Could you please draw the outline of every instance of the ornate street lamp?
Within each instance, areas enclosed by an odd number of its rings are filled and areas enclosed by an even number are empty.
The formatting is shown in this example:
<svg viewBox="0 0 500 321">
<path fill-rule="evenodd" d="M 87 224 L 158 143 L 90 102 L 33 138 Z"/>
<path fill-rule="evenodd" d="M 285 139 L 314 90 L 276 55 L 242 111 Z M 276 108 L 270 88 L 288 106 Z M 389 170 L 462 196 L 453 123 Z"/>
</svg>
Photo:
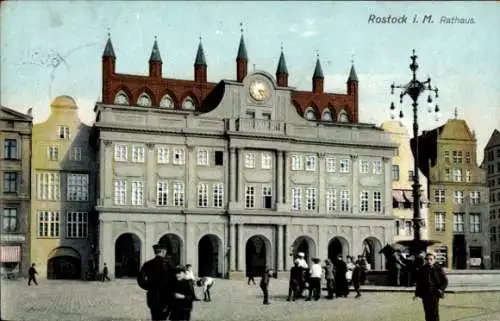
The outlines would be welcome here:
<svg viewBox="0 0 500 321">
<path fill-rule="evenodd" d="M 394 89 L 402 90 L 399 96 L 401 107 L 399 113 L 399 119 L 404 117 L 402 107 L 403 101 L 403 97 L 407 95 L 411 98 L 413 110 L 414 163 L 412 192 L 413 200 L 413 225 L 414 231 L 413 236 L 413 240 L 405 242 L 397 242 L 409 246 L 410 250 L 416 257 L 430 245 L 437 243 L 434 241 L 426 240 L 422 240 L 421 233 L 421 229 L 423 225 L 423 220 L 420 211 L 420 196 L 419 169 L 419 157 L 418 134 L 419 129 L 418 124 L 418 98 L 423 94 L 428 92 L 427 102 L 430 104 L 428 111 L 436 113 L 436 121 L 439 117 L 439 109 L 438 105 L 432 106 L 433 101 L 438 97 L 438 89 L 432 86 L 430 77 L 425 81 L 419 81 L 416 76 L 416 72 L 418 68 L 417 57 L 414 49 L 411 58 L 412 63 L 408 66 L 412 72 L 412 79 L 405 85 L 391 85 L 391 94 L 394 94 Z M 391 114 L 391 118 L 394 118 L 395 110 L 395 105 L 392 101 L 390 105 Z M 434 93 L 434 100 L 432 96 Z"/>
</svg>

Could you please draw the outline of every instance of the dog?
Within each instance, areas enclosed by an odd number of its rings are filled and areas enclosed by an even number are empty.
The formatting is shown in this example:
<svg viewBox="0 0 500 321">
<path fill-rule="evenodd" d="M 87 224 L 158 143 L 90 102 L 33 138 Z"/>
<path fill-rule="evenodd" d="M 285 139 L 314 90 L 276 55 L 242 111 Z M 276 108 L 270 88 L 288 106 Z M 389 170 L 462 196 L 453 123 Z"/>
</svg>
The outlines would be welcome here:
<svg viewBox="0 0 500 321">
<path fill-rule="evenodd" d="M 206 302 L 210 302 L 211 300 L 210 290 L 212 287 L 214 283 L 214 279 L 211 277 L 201 277 L 203 278 L 199 278 L 196 282 L 196 285 L 199 287 L 203 287 L 204 300 L 202 301 Z"/>
</svg>

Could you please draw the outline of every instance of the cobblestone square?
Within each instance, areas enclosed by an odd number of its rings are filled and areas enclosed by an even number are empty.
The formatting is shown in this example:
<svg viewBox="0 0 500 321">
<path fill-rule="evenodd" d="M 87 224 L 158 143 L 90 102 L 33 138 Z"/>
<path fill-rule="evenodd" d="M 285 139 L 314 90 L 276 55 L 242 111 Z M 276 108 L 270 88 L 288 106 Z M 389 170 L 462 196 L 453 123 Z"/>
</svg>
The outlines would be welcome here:
<svg viewBox="0 0 500 321">
<path fill-rule="evenodd" d="M 271 305 L 263 306 L 259 286 L 249 286 L 243 281 L 216 280 L 213 291 L 211 303 L 195 302 L 192 321 L 236 321 L 240 320 L 291 321 L 326 321 L 331 320 L 354 321 L 404 321 L 423 320 L 423 310 L 419 301 L 413 301 L 411 293 L 366 292 L 360 300 L 355 300 L 353 295 L 346 299 L 337 299 L 330 301 L 325 299 L 315 302 L 298 301 L 294 303 L 286 301 L 287 287 L 287 280 L 271 280 Z M 145 300 L 145 292 L 139 288 L 133 279 L 115 280 L 107 283 L 72 281 L 41 281 L 39 286 L 28 287 L 24 280 L 2 282 L 1 300 L 2 304 L 2 320 L 20 320 L 24 321 L 35 320 L 90 320 L 101 321 L 122 320 L 126 321 L 139 320 L 148 320 L 149 315 Z M 500 293 L 474 293 L 448 294 L 441 304 L 441 312 L 442 320 L 469 320 L 484 321 L 500 320 Z"/>
</svg>

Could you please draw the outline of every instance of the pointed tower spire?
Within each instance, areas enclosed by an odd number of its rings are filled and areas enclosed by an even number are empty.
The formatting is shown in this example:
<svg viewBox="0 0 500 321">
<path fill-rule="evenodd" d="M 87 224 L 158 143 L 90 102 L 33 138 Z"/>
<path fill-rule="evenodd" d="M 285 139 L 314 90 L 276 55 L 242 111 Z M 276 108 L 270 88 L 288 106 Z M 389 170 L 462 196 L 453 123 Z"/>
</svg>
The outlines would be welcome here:
<svg viewBox="0 0 500 321">
<path fill-rule="evenodd" d="M 240 23 L 240 27 L 241 35 L 238 51 L 237 58 L 236 56 L 237 68 L 237 81 L 241 83 L 246 76 L 247 72 L 248 56 L 244 40 L 243 31 L 244 31 L 243 27 L 243 23 Z"/>
<path fill-rule="evenodd" d="M 195 81 L 198 82 L 207 82 L 207 66 L 204 51 L 202 44 L 202 38 L 200 35 L 199 40 L 199 44 L 194 64 L 194 73 Z"/>
<path fill-rule="evenodd" d="M 280 56 L 276 73 L 277 82 L 278 86 L 284 87 L 288 87 L 288 72 L 287 68 L 284 54 L 283 49 L 283 44 L 281 44 L 281 52 Z"/>
<path fill-rule="evenodd" d="M 108 38 L 102 56 L 102 103 L 109 104 L 113 103 L 113 99 L 111 96 L 111 88 L 110 80 L 111 76 L 115 74 L 115 66 L 116 58 L 114 50 L 111 39 L 109 28 L 107 34 Z"/>
<path fill-rule="evenodd" d="M 353 98 L 353 107 L 352 105 L 353 120 L 354 122 L 358 122 L 358 78 L 355 70 L 353 57 L 352 56 L 351 63 L 351 67 L 349 75 L 347 82 L 347 94 Z"/>
<path fill-rule="evenodd" d="M 108 32 L 108 39 L 102 56 L 105 57 L 111 57 L 116 58 L 110 35 L 110 32 Z"/>
<path fill-rule="evenodd" d="M 149 61 L 149 76 L 158 78 L 162 76 L 162 61 L 157 41 L 157 37 L 155 35 L 154 39 L 155 38 L 154 42 Z"/>
<path fill-rule="evenodd" d="M 312 88 L 314 93 L 323 93 L 324 89 L 324 76 L 319 57 L 319 52 L 318 50 L 316 55 L 317 57 L 316 65 L 312 79 Z"/>
<path fill-rule="evenodd" d="M 354 65 L 354 61 L 352 59 L 351 64 L 352 62 L 351 67 L 348 79 L 348 81 L 358 82 L 358 80 Z"/>
</svg>

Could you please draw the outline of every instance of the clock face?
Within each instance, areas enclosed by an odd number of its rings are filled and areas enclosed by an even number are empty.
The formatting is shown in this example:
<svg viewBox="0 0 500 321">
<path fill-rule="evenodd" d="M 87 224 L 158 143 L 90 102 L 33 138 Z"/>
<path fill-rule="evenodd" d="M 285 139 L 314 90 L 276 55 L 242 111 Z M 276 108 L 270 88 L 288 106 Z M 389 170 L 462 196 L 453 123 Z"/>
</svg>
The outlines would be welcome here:
<svg viewBox="0 0 500 321">
<path fill-rule="evenodd" d="M 264 99 L 268 98 L 269 92 L 267 85 L 264 82 L 257 80 L 251 84 L 250 89 L 250 94 L 252 98 L 258 101 L 266 100 Z"/>
</svg>

